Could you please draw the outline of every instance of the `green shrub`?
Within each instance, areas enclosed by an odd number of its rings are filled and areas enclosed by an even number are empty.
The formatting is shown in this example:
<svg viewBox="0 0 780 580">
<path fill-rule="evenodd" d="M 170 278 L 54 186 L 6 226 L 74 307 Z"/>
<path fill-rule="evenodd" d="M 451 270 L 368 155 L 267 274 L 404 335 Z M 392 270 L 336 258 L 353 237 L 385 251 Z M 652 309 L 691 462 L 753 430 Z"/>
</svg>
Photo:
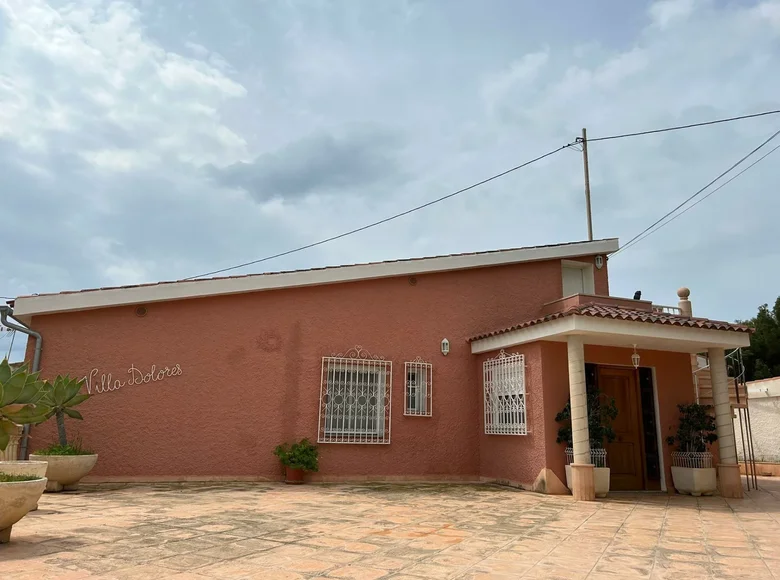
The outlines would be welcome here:
<svg viewBox="0 0 780 580">
<path fill-rule="evenodd" d="M 616 439 L 616 435 L 611 424 L 618 415 L 615 399 L 602 394 L 596 387 L 590 387 L 587 392 L 588 429 L 591 449 L 598 449 L 603 448 L 605 443 L 611 443 Z M 563 410 L 556 415 L 555 421 L 562 424 L 558 431 L 556 443 L 565 443 L 567 447 L 572 447 L 571 404 L 569 400 Z"/>
<path fill-rule="evenodd" d="M 0 483 L 21 482 L 26 481 L 30 481 L 42 479 L 40 476 L 32 475 L 16 475 L 8 474 L 0 472 Z"/>
<path fill-rule="evenodd" d="M 283 465 L 295 469 L 299 469 L 310 472 L 318 472 L 318 448 L 307 440 L 309 439 L 304 439 L 297 443 L 280 445 L 276 447 L 273 453 L 278 457 Z"/>
<path fill-rule="evenodd" d="M 83 448 L 81 440 L 77 438 L 73 440 L 73 442 L 65 445 L 53 444 L 34 453 L 37 455 L 93 455 L 95 452 Z"/>
<path fill-rule="evenodd" d="M 711 414 L 713 407 L 709 405 L 695 404 L 679 404 L 680 418 L 676 435 L 667 437 L 667 444 L 672 445 L 677 444 L 680 452 L 707 452 L 709 446 L 718 439 L 715 419 Z"/>
</svg>

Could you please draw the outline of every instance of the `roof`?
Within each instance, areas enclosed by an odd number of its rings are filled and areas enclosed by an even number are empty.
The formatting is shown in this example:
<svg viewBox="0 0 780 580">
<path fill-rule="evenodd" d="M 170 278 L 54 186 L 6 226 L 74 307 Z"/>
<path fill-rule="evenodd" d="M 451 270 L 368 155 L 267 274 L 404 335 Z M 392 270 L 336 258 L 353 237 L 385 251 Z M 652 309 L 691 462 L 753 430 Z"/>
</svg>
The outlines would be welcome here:
<svg viewBox="0 0 780 580">
<path fill-rule="evenodd" d="M 611 253 L 619 249 L 617 238 L 608 239 L 436 256 L 298 270 L 201 279 L 192 279 L 113 287 L 107 287 L 18 297 L 14 302 L 15 317 L 25 320 L 35 315 L 165 301 L 234 294 L 285 288 L 340 283 L 397 276 L 442 272 Z"/>
<path fill-rule="evenodd" d="M 571 307 L 565 310 L 505 328 L 480 334 L 469 338 L 469 342 L 514 331 L 570 316 L 583 316 L 626 321 L 651 323 L 683 327 L 752 333 L 753 329 L 744 325 L 712 320 L 703 318 L 687 317 L 679 315 L 635 309 L 621 306 L 605 305 L 594 302 Z"/>
</svg>

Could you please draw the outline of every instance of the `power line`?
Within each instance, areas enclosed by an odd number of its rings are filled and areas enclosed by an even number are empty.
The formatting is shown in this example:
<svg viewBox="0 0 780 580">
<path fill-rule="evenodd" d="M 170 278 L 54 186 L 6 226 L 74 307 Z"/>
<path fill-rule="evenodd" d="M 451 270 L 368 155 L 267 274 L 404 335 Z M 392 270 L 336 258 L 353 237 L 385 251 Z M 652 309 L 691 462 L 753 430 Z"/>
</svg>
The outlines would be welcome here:
<svg viewBox="0 0 780 580">
<path fill-rule="evenodd" d="M 573 142 L 539 156 L 531 160 L 464 188 L 421 205 L 372 223 L 325 239 L 259 259 L 189 277 L 183 280 L 192 280 L 242 268 L 292 254 L 352 235 L 397 219 L 451 198 L 511 173 L 554 154 L 566 148 L 574 147 L 582 141 L 580 137 Z M 632 133 L 593 138 L 589 138 L 587 142 L 594 142 L 673 131 L 771 115 L 780 113 L 780 109 L 763 112 L 685 125 Z M 628 243 L 629 244 L 635 239 L 646 232 L 642 232 Z M 625 246 L 612 255 L 616 254 L 627 246 Z M 725 173 L 715 180 L 720 179 Z"/>
<path fill-rule="evenodd" d="M 302 246 L 259 259 L 220 269 L 183 279 L 192 280 L 225 272 L 260 263 L 308 249 L 357 233 L 394 220 L 441 202 L 478 187 L 539 161 L 573 145 L 570 143 L 516 166 L 466 187 L 405 211 L 380 220 L 343 233 Z"/>
<path fill-rule="evenodd" d="M 739 172 L 735 175 L 708 193 L 703 197 L 685 209 L 657 227 L 636 240 L 631 245 L 635 245 L 644 239 L 670 223 L 706 199 L 719 190 L 724 187 L 757 164 L 767 157 L 775 151 L 780 149 L 780 145 L 776 145 L 775 147 Z M 626 249 L 630 246 L 626 245 L 619 250 L 621 251 Z"/>
<path fill-rule="evenodd" d="M 747 159 L 762 148 L 780 134 L 780 129 L 730 167 L 681 203 L 631 239 L 610 256 L 612 257 L 627 249 L 632 245 L 645 237 L 645 234 L 667 218 L 692 200 L 697 197 L 716 182 L 732 171 Z M 723 184 L 720 187 L 728 183 L 728 181 Z M 747 168 L 748 170 L 752 165 Z"/>
<path fill-rule="evenodd" d="M 753 118 L 776 114 L 780 114 L 780 110 L 771 110 L 764 112 L 727 118 L 703 122 L 645 131 L 593 138 L 588 138 L 588 143 L 593 142 L 611 140 L 623 138 L 640 136 L 667 132 L 712 125 Z"/>
</svg>

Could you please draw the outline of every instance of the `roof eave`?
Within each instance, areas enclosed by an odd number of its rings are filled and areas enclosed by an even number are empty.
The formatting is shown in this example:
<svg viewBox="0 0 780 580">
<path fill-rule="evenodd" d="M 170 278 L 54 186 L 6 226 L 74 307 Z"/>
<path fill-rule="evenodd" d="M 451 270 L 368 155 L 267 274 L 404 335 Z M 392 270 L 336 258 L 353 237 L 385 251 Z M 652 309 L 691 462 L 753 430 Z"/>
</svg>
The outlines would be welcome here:
<svg viewBox="0 0 780 580">
<path fill-rule="evenodd" d="M 67 293 L 20 297 L 16 299 L 15 314 L 19 319 L 29 321 L 33 316 L 94 309 L 245 293 L 290 288 L 332 284 L 410 275 L 444 272 L 611 253 L 618 249 L 618 240 L 612 239 L 490 252 L 358 265 L 240 277 L 182 281 L 129 287 L 113 288 Z"/>
</svg>

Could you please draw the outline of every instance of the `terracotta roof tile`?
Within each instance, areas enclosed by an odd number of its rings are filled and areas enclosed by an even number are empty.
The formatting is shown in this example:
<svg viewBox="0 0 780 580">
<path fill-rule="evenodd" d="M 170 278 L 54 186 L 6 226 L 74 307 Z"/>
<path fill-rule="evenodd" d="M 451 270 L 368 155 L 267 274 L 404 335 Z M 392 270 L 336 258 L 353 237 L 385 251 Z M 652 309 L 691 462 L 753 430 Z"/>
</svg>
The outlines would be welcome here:
<svg viewBox="0 0 780 580">
<path fill-rule="evenodd" d="M 468 338 L 469 342 L 533 326 L 554 320 L 570 316 L 583 316 L 659 324 L 663 324 L 684 327 L 752 333 L 753 329 L 744 325 L 712 320 L 704 318 L 688 317 L 672 314 L 640 310 L 618 306 L 590 303 L 571 307 L 565 310 L 505 328 L 484 333 Z"/>
</svg>

